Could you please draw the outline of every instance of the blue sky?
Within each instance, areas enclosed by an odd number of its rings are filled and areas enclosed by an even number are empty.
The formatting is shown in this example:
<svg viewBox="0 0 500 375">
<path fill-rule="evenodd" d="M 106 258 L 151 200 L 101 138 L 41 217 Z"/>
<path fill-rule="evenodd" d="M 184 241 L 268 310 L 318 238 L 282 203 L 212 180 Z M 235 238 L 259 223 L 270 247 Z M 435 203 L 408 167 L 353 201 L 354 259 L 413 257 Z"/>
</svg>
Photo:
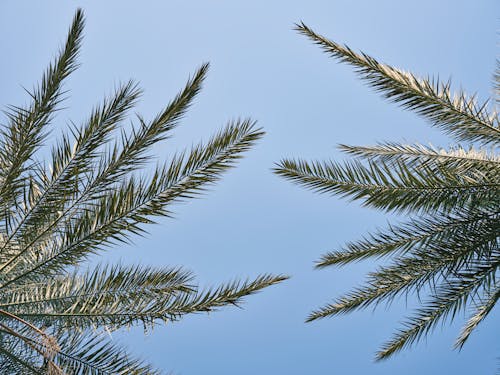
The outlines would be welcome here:
<svg viewBox="0 0 500 375">
<path fill-rule="evenodd" d="M 498 3 L 494 1 L 426 0 L 407 2 L 392 0 L 366 1 L 74 1 L 16 1 L 3 1 L 0 7 L 0 63 L 0 105 L 24 103 L 27 99 L 22 87 L 31 88 L 62 42 L 76 7 L 85 9 L 87 24 L 79 69 L 69 81 L 70 97 L 56 121 L 60 125 L 85 118 L 95 103 L 119 83 L 131 78 L 138 80 L 146 91 L 138 111 L 151 117 L 163 107 L 202 62 L 211 61 L 211 69 L 203 91 L 172 139 L 154 150 L 161 159 L 208 136 L 234 117 L 251 116 L 268 133 L 240 164 L 202 198 L 175 206 L 176 218 L 161 220 L 131 246 L 110 249 L 104 256 L 111 261 L 165 265 L 183 265 L 197 273 L 201 285 L 210 285 L 240 277 L 251 277 L 263 272 L 290 274 L 293 279 L 247 299 L 244 309 L 228 308 L 214 314 L 189 317 L 176 324 L 160 327 L 145 338 L 139 328 L 116 337 L 158 366 L 178 374 L 420 374 L 424 373 L 493 374 L 498 366 L 500 314 L 497 308 L 475 333 L 460 354 L 450 348 L 463 320 L 440 328 L 419 345 L 383 363 L 373 363 L 373 353 L 389 337 L 415 301 L 400 301 L 387 308 L 383 307 L 309 324 L 302 323 L 309 312 L 358 284 L 374 265 L 368 262 L 339 269 L 313 270 L 313 262 L 322 254 L 385 224 L 388 216 L 338 198 L 313 194 L 273 175 L 269 169 L 282 157 L 300 156 L 309 159 L 343 158 L 334 147 L 339 143 L 363 145 L 385 140 L 432 143 L 448 147 L 452 142 L 416 116 L 384 101 L 359 81 L 348 67 L 337 64 L 291 28 L 301 20 L 321 33 L 390 64 L 424 75 L 430 74 L 453 79 L 456 85 L 485 98 L 492 93 L 491 80 L 497 54 Z"/>
</svg>

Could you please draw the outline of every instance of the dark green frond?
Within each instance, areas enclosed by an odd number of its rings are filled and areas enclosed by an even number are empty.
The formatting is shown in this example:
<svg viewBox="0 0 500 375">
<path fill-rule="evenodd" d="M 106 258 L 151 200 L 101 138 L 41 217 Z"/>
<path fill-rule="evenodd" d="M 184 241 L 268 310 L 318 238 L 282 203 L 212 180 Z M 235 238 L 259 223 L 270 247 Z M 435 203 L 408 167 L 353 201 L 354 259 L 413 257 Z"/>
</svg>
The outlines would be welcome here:
<svg viewBox="0 0 500 375">
<path fill-rule="evenodd" d="M 366 285 L 355 289 L 333 302 L 311 313 L 307 320 L 311 321 L 322 318 L 347 313 L 359 309 L 367 308 L 373 304 L 377 305 L 383 302 L 392 300 L 402 294 L 407 296 L 413 293 L 419 294 L 425 288 L 433 290 L 439 285 L 448 283 L 448 275 L 457 275 L 467 269 L 471 263 L 482 261 L 490 256 L 491 248 L 497 241 L 490 238 L 490 240 L 480 244 L 475 242 L 461 245 L 456 252 L 445 250 L 447 244 L 442 242 L 435 247 L 441 251 L 437 251 L 431 247 L 427 251 L 419 250 L 409 256 L 398 258 L 389 266 L 380 268 L 375 272 L 370 273 Z M 449 249 L 453 249 L 455 244 L 450 244 Z M 467 264 L 463 263 L 467 258 Z"/>
<path fill-rule="evenodd" d="M 424 287 L 433 290 L 442 283 L 448 283 L 447 278 L 468 270 L 471 265 L 480 262 L 487 262 L 498 246 L 498 218 L 496 213 L 488 212 L 477 212 L 475 216 L 464 216 L 460 219 L 447 217 L 446 221 L 434 223 L 431 219 L 420 222 L 420 233 L 416 232 L 414 237 L 402 237 L 410 241 L 388 241 L 387 246 L 388 250 L 393 252 L 397 250 L 392 262 L 387 266 L 380 267 L 376 272 L 370 273 L 366 284 L 341 297 L 336 301 L 314 312 L 309 316 L 308 321 L 345 313 L 385 301 L 390 301 L 402 294 L 408 295 L 414 292 L 418 295 Z M 370 256 L 369 248 L 355 248 L 343 254 L 341 252 L 325 256 L 324 264 L 336 262 L 342 264 Z M 385 249 L 382 237 L 381 241 L 375 249 L 376 254 Z M 441 228 L 433 232 L 431 228 L 438 223 Z"/>
<path fill-rule="evenodd" d="M 169 137 L 171 131 L 178 125 L 179 121 L 190 107 L 194 99 L 200 91 L 204 80 L 208 72 L 209 64 L 203 64 L 195 73 L 193 77 L 187 82 L 184 88 L 153 120 L 148 123 L 139 116 L 139 127 L 133 129 L 131 134 L 122 134 L 121 141 L 116 143 L 110 150 L 109 154 L 101 162 L 97 169 L 95 174 L 91 180 L 88 190 L 92 192 L 91 196 L 95 198 L 99 191 L 101 191 L 111 183 L 141 166 L 151 158 L 146 153 L 155 144 Z"/>
<path fill-rule="evenodd" d="M 471 237 L 478 239 L 481 228 L 489 229 L 486 233 L 496 232 L 498 220 L 496 211 L 498 204 L 485 209 L 464 209 L 451 214 L 436 214 L 431 217 L 423 217 L 395 226 L 389 225 L 387 230 L 377 232 L 358 241 L 349 243 L 341 250 L 329 252 L 322 256 L 317 263 L 317 267 L 321 268 L 333 265 L 345 265 L 349 263 L 374 257 L 378 258 L 391 255 L 403 255 L 417 248 L 426 250 L 429 246 L 435 247 L 440 242 L 444 248 L 451 248 L 450 243 L 459 244 L 468 242 Z"/>
<path fill-rule="evenodd" d="M 96 149 L 108 140 L 109 134 L 123 117 L 125 113 L 136 101 L 140 92 L 131 81 L 118 90 L 113 99 L 103 105 L 101 109 L 96 109 L 83 130 L 75 130 L 75 144 L 71 146 L 68 138 L 64 138 L 60 146 L 52 152 L 52 176 L 40 177 L 41 183 L 34 183 L 31 189 L 36 192 L 28 195 L 26 207 L 14 228 L 4 242 L 0 251 L 0 257 L 5 259 L 2 268 L 6 267 L 31 251 L 38 252 L 38 243 L 44 244 L 44 239 L 65 227 L 68 221 L 81 211 L 86 212 L 89 204 L 93 206 L 96 198 L 103 198 L 112 186 L 128 173 L 132 172 L 145 163 L 150 158 L 144 153 L 156 143 L 166 138 L 170 130 L 174 128 L 200 89 L 209 65 L 205 64 L 196 73 L 183 90 L 150 124 L 142 123 L 140 129 L 133 132 L 131 136 L 124 138 L 120 149 L 115 146 L 110 156 L 104 156 L 100 153 L 100 159 L 97 166 L 93 161 Z M 12 242 L 18 230 L 27 227 L 29 232 L 20 237 L 29 240 L 20 246 L 16 241 Z"/>
<path fill-rule="evenodd" d="M 73 133 L 75 138 L 74 143 L 70 142 L 69 137 L 65 136 L 60 144 L 52 152 L 51 174 L 42 181 L 33 182 L 32 190 L 37 191 L 28 195 L 29 199 L 23 202 L 24 210 L 20 210 L 13 220 L 17 223 L 12 230 L 0 249 L 1 257 L 5 259 L 4 263 L 0 266 L 0 272 L 9 266 L 26 252 L 40 239 L 49 232 L 46 228 L 52 229 L 50 221 L 58 218 L 64 210 L 68 200 L 72 199 L 77 194 L 84 175 L 90 172 L 95 158 L 99 156 L 98 149 L 109 140 L 111 133 L 129 110 L 136 102 L 140 92 L 134 83 L 129 82 L 117 90 L 114 96 L 109 100 L 105 100 L 102 106 L 95 109 L 86 124 L 80 129 L 75 129 Z M 21 238 L 24 243 L 20 246 L 18 238 Z"/>
<path fill-rule="evenodd" d="M 308 162 L 301 160 L 283 160 L 274 169 L 275 173 L 301 185 L 321 193 L 329 193 L 349 197 L 353 200 L 363 199 L 364 205 L 385 210 L 424 212 L 450 209 L 456 206 L 464 206 L 475 200 L 481 200 L 486 201 L 494 199 L 500 193 L 500 182 L 496 174 L 477 171 L 461 171 L 457 169 L 438 167 L 432 168 L 423 164 L 416 167 L 408 165 L 401 161 L 395 161 L 390 164 L 380 161 L 368 161 L 365 165 L 357 161 L 347 162 L 342 165 L 334 162 Z"/>
<path fill-rule="evenodd" d="M 25 254 L 25 259 L 31 266 L 24 265 L 10 272 L 10 278 L 0 285 L 1 290 L 13 283 L 25 282 L 30 278 L 39 278 L 59 271 L 64 267 L 82 261 L 89 255 L 105 245 L 127 240 L 130 235 L 141 233 L 143 224 L 152 222 L 151 216 L 169 216 L 166 205 L 178 200 L 193 197 L 204 191 L 207 185 L 213 183 L 219 179 L 222 173 L 232 166 L 240 158 L 242 153 L 250 148 L 263 134 L 249 119 L 229 124 L 224 130 L 214 136 L 206 145 L 200 144 L 192 148 L 189 153 L 183 153 L 173 159 L 171 163 L 164 168 L 159 168 L 150 180 L 141 180 L 131 179 L 107 194 L 65 225 L 61 237 L 50 243 L 45 244 L 42 253 L 36 248 Z"/>
</svg>

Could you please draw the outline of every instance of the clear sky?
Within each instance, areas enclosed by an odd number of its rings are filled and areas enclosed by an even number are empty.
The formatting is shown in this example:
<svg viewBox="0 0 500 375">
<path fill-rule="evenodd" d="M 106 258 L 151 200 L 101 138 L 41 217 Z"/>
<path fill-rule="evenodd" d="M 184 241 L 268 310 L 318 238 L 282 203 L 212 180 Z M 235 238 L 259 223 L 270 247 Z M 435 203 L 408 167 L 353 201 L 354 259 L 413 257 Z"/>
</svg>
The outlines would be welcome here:
<svg viewBox="0 0 500 375">
<path fill-rule="evenodd" d="M 273 175 L 269 169 L 282 157 L 300 156 L 309 159 L 342 158 L 334 146 L 339 143 L 363 145 L 385 140 L 432 143 L 448 147 L 452 142 L 413 114 L 386 102 L 359 81 L 349 68 L 330 59 L 291 28 L 299 20 L 335 40 L 364 51 L 385 62 L 424 75 L 451 77 L 458 86 L 487 98 L 492 92 L 491 80 L 498 49 L 498 2 L 493 0 L 406 0 L 210 1 L 45 1 L 3 0 L 0 5 L 0 82 L 0 105 L 24 103 L 27 99 L 22 87 L 31 88 L 61 44 L 76 8 L 81 6 L 88 17 L 80 67 L 67 84 L 71 96 L 57 119 L 58 124 L 85 119 L 94 104 L 118 83 L 134 77 L 146 91 L 138 111 L 152 117 L 182 87 L 187 78 L 204 61 L 212 62 L 205 88 L 171 140 L 154 151 L 162 158 L 207 137 L 233 118 L 250 115 L 268 132 L 265 138 L 203 198 L 176 206 L 176 218 L 161 220 L 131 246 L 111 249 L 104 255 L 107 259 L 163 265 L 183 265 L 197 274 L 202 285 L 210 285 L 240 277 L 251 277 L 263 272 L 291 274 L 292 279 L 247 299 L 243 309 L 227 308 L 215 314 L 191 316 L 178 323 L 159 328 L 144 339 L 141 329 L 133 329 L 121 337 L 134 352 L 143 355 L 156 365 L 177 374 L 290 374 L 494 374 L 500 357 L 500 312 L 495 309 L 459 353 L 451 348 L 463 320 L 436 330 L 427 340 L 383 363 L 373 363 L 373 353 L 392 333 L 408 311 L 404 299 L 390 306 L 308 324 L 302 322 L 310 311 L 360 283 L 374 265 L 367 262 L 342 269 L 313 270 L 313 263 L 320 255 L 385 224 L 387 216 L 338 198 L 313 194 Z"/>
</svg>

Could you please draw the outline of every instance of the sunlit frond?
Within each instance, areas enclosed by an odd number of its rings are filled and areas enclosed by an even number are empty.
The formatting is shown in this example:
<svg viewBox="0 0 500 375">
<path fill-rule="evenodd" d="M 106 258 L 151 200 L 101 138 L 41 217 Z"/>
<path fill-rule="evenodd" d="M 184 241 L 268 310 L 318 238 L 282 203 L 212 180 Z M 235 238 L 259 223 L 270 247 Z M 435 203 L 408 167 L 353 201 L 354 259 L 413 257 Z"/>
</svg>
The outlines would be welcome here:
<svg viewBox="0 0 500 375">
<path fill-rule="evenodd" d="M 246 296 L 286 279 L 284 276 L 263 275 L 252 281 L 242 282 L 238 281 L 203 291 L 195 284 L 191 273 L 178 269 L 127 266 L 98 267 L 84 274 L 78 273 L 42 284 L 31 284 L 6 293 L 6 297 L 0 302 L 0 307 L 23 319 L 27 319 L 39 325 L 51 326 L 55 325 L 70 329 L 84 329 L 103 326 L 113 330 L 121 327 L 142 324 L 145 329 L 151 329 L 160 321 L 166 322 L 179 320 L 183 315 L 199 312 L 210 312 L 227 305 L 237 305 Z"/>
<path fill-rule="evenodd" d="M 364 53 L 356 53 L 347 46 L 343 46 L 318 34 L 302 23 L 295 26 L 297 31 L 311 39 L 314 43 L 319 45 L 325 52 L 341 61 L 353 66 L 358 74 L 373 87 L 387 98 L 410 110 L 414 111 L 429 120 L 435 125 L 462 141 L 475 141 L 496 146 L 500 145 L 500 125 L 497 116 L 492 117 L 487 110 L 487 102 L 478 104 L 475 96 L 469 97 L 463 92 L 451 93 L 450 82 L 442 82 L 438 79 L 421 79 L 410 73 L 381 63 Z"/>
</svg>

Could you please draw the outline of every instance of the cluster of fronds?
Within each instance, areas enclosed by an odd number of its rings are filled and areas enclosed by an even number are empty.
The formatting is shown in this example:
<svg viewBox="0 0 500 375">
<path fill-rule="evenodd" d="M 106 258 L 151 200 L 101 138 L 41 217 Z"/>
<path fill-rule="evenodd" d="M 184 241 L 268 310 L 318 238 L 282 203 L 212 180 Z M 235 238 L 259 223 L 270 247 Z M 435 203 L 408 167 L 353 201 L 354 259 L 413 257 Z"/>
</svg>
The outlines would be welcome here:
<svg viewBox="0 0 500 375">
<path fill-rule="evenodd" d="M 235 120 L 208 141 L 178 154 L 148 175 L 136 173 L 149 164 L 151 146 L 169 137 L 201 88 L 209 65 L 203 65 L 187 83 L 183 90 L 150 122 L 139 116 L 130 131 L 120 126 L 142 93 L 134 82 L 125 83 L 93 110 L 88 119 L 79 126 L 75 125 L 53 147 L 48 161 L 39 160 L 48 128 L 63 98 L 62 82 L 77 66 L 76 60 L 82 37 L 84 21 L 82 11 L 77 11 L 65 44 L 55 61 L 47 69 L 39 86 L 31 95 L 31 103 L 25 107 L 9 107 L 7 121 L 0 133 L 0 373 L 138 374 L 155 372 L 150 366 L 127 355 L 122 348 L 111 342 L 101 332 L 139 324 L 149 329 L 158 322 L 176 321 L 186 314 L 213 311 L 225 305 L 238 305 L 244 297 L 285 279 L 281 276 L 264 275 L 249 281 L 236 281 L 210 289 L 199 289 L 188 271 L 163 267 L 99 266 L 84 273 L 79 267 L 91 254 L 98 253 L 109 245 L 126 242 L 131 234 L 141 234 L 144 224 L 151 223 L 155 216 L 170 216 L 169 205 L 173 202 L 198 195 L 241 157 L 264 133 L 249 120 Z"/>
<path fill-rule="evenodd" d="M 367 236 L 361 240 L 349 243 L 343 249 L 325 254 L 318 263 L 318 267 L 346 264 L 370 258 L 389 257 L 390 263 L 369 274 L 366 284 L 315 311 L 309 316 L 308 321 L 345 313 L 392 300 L 400 295 L 426 294 L 427 298 L 396 334 L 377 354 L 377 359 L 385 358 L 417 341 L 431 331 L 437 324 L 472 306 L 475 310 L 454 345 L 460 349 L 474 329 L 489 313 L 499 298 L 500 286 L 497 280 L 500 262 L 500 158 L 494 151 L 500 144 L 500 130 L 497 112 L 488 108 L 487 102 L 478 104 L 475 97 L 468 97 L 463 91 L 452 95 L 449 82 L 443 83 L 436 79 L 421 79 L 412 74 L 386 65 L 363 53 L 359 54 L 316 33 L 302 23 L 296 29 L 308 37 L 328 54 L 354 67 L 359 76 L 389 100 L 417 113 L 460 142 L 469 142 L 468 146 L 458 145 L 448 150 L 415 144 L 384 143 L 369 147 L 340 145 L 341 150 L 354 157 L 353 161 L 343 163 L 329 162 L 308 162 L 301 160 L 282 160 L 274 172 L 292 181 L 319 192 L 335 194 L 361 201 L 368 207 L 410 215 L 409 221 Z M 495 74 L 496 96 L 500 85 L 500 67 Z"/>
</svg>

